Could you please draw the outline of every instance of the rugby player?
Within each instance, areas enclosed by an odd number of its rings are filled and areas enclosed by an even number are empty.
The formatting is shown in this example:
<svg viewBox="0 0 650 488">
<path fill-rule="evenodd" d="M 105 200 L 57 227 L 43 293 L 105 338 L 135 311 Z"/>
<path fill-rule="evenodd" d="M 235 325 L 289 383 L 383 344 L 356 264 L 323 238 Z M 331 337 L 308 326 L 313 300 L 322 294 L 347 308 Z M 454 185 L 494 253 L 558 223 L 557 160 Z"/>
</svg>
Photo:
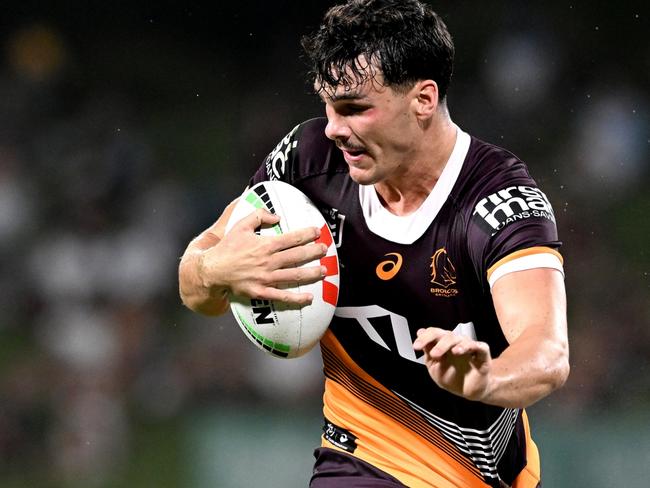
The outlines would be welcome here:
<svg viewBox="0 0 650 488">
<path fill-rule="evenodd" d="M 321 342 L 325 376 L 323 435 L 316 459 L 310 487 L 502 487 L 533 488 L 541 485 L 540 461 L 524 409 L 563 385 L 569 373 L 566 309 L 562 259 L 552 206 L 530 175 L 526 165 L 511 152 L 471 136 L 452 121 L 446 100 L 453 68 L 454 46 L 449 32 L 439 16 L 419 0 L 352 0 L 328 10 L 319 28 L 302 42 L 311 64 L 315 91 L 324 103 L 326 118 L 316 118 L 297 125 L 267 157 L 248 183 L 280 179 L 304 191 L 330 221 L 341 265 L 339 301 L 333 322 Z M 181 300 L 192 310 L 212 315 L 226 311 L 230 293 L 300 304 L 311 303 L 310 294 L 286 292 L 280 285 L 322 279 L 325 271 L 319 267 L 296 268 L 325 254 L 316 228 L 306 228 L 276 237 L 260 237 L 253 232 L 260 224 L 275 224 L 279 218 L 261 210 L 243 219 L 224 237 L 224 227 L 232 209 L 232 203 L 215 223 L 190 243 L 179 266 Z"/>
</svg>

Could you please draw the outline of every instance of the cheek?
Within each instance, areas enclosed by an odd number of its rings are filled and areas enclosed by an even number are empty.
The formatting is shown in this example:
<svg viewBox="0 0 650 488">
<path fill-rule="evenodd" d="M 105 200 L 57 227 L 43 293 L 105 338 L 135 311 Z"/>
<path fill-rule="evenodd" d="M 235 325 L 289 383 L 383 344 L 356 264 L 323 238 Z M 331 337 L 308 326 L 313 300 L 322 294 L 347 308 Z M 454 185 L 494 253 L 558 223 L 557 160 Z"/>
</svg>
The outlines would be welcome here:
<svg viewBox="0 0 650 488">
<path fill-rule="evenodd" d="M 383 112 L 373 111 L 362 117 L 357 117 L 350 125 L 353 132 L 362 143 L 370 150 L 376 153 L 385 153 L 402 152 L 412 147 L 413 135 L 413 124 L 409 112 L 402 108 L 398 111 L 387 111 Z"/>
<path fill-rule="evenodd" d="M 413 145 L 413 136 L 411 131 L 407 124 L 394 121 L 392 125 L 387 126 L 383 136 L 383 145 L 386 151 L 389 151 L 395 153 L 401 153 L 408 152 Z"/>
</svg>

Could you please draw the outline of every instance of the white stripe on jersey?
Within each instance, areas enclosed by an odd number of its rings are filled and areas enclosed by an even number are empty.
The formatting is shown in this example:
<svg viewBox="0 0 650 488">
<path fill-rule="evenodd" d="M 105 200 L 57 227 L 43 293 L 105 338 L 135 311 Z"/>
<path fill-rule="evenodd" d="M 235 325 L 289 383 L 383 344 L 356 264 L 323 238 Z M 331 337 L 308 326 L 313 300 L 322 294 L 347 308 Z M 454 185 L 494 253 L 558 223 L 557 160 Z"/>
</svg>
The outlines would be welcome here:
<svg viewBox="0 0 650 488">
<path fill-rule="evenodd" d="M 519 410 L 506 408 L 488 429 L 481 430 L 462 427 L 454 423 L 432 414 L 398 393 L 392 391 L 417 411 L 433 426 L 438 430 L 463 453 L 470 458 L 485 477 L 498 478 L 497 466 L 503 455 L 508 442 L 512 435 L 515 428 Z"/>
<path fill-rule="evenodd" d="M 564 275 L 563 265 L 559 257 L 551 252 L 547 253 L 540 253 L 523 256 L 506 262 L 493 270 L 489 279 L 490 288 L 492 288 L 495 282 L 501 277 L 512 272 L 521 271 L 538 268 L 549 268 L 558 270 Z"/>
</svg>

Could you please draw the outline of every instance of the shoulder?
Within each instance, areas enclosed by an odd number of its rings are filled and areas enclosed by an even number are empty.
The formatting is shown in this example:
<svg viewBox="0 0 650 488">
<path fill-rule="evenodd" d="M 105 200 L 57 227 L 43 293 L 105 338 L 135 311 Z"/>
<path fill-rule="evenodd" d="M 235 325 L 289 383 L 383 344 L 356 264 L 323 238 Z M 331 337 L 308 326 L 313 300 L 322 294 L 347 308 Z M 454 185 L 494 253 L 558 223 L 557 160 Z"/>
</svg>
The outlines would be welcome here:
<svg viewBox="0 0 650 488">
<path fill-rule="evenodd" d="M 472 136 L 465 163 L 460 176 L 460 181 L 469 187 L 485 192 L 491 188 L 495 188 L 512 182 L 529 183 L 535 184 L 525 163 L 518 157 L 508 150 L 493 144 L 488 143 Z"/>
<path fill-rule="evenodd" d="M 319 117 L 317 118 L 313 118 L 303 122 L 297 126 L 297 135 L 303 145 L 310 149 L 315 149 L 321 146 L 328 146 L 332 144 L 332 141 L 325 136 L 325 130 L 327 123 L 327 119 L 324 117 Z"/>
<path fill-rule="evenodd" d="M 457 205 L 474 214 L 482 208 L 490 204 L 497 205 L 508 199 L 516 196 L 526 199 L 541 192 L 526 165 L 521 159 L 506 149 L 483 141 L 472 136 L 467 154 L 455 188 L 453 192 L 453 197 Z"/>
<path fill-rule="evenodd" d="M 550 202 L 531 175 L 527 166 L 520 158 L 506 149 L 471 136 L 470 145 L 452 197 L 457 211 L 464 217 L 465 229 L 477 227 L 488 237 L 493 236 L 498 232 L 516 222 L 529 223 L 535 221 L 542 222 L 546 221 L 555 226 L 555 216 Z"/>
<path fill-rule="evenodd" d="M 461 235 L 465 240 L 473 260 L 481 271 L 481 276 L 486 276 L 486 270 L 500 259 L 522 249 L 537 248 L 558 248 L 561 244 L 558 239 L 555 217 L 550 201 L 531 176 L 525 163 L 511 152 L 501 147 L 473 138 L 459 180 L 456 205 L 464 217 Z"/>
<path fill-rule="evenodd" d="M 313 118 L 301 123 L 296 126 L 281 140 L 267 157 L 265 163 L 267 173 L 271 179 L 278 179 L 293 182 L 312 176 L 329 172 L 345 169 L 344 162 L 334 143 L 325 136 L 326 118 Z"/>
<path fill-rule="evenodd" d="M 473 138 L 468 155 L 467 164 L 469 187 L 467 192 L 469 196 L 468 207 L 473 221 L 489 234 L 492 235 L 513 221 L 517 216 L 524 220 L 530 217 L 540 217 L 555 222 L 551 203 L 532 177 L 525 163 L 508 150 Z"/>
</svg>

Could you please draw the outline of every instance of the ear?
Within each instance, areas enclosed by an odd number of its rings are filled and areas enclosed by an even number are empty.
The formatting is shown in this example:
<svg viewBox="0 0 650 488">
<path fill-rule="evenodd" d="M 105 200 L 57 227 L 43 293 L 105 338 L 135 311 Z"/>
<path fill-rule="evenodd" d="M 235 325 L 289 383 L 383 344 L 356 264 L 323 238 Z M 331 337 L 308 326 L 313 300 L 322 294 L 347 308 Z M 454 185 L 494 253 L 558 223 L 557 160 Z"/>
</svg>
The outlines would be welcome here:
<svg viewBox="0 0 650 488">
<path fill-rule="evenodd" d="M 413 88 L 414 90 L 414 96 L 413 101 L 416 115 L 418 118 L 425 119 L 431 118 L 435 113 L 439 104 L 439 90 L 436 82 L 432 80 L 422 80 L 417 82 Z"/>
</svg>

